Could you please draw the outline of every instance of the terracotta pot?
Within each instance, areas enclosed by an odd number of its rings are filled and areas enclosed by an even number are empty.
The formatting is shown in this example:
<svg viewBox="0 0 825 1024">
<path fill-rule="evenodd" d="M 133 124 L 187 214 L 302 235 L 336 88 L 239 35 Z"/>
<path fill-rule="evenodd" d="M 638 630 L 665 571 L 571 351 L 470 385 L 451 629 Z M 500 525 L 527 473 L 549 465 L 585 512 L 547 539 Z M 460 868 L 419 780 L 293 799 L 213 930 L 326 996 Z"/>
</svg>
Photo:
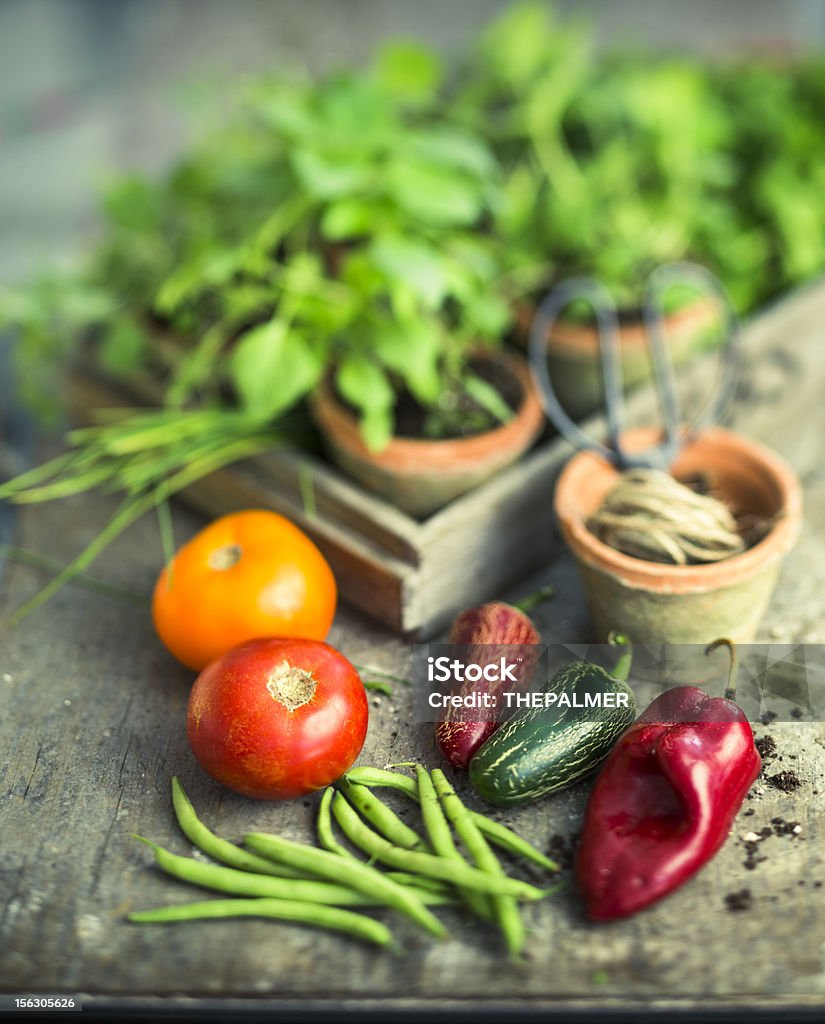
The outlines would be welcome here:
<svg viewBox="0 0 825 1024">
<path fill-rule="evenodd" d="M 513 418 L 506 424 L 488 432 L 464 438 L 440 440 L 396 437 L 380 452 L 370 452 L 362 439 L 357 418 L 337 400 L 328 381 L 317 389 L 311 401 L 312 414 L 333 460 L 351 476 L 398 507 L 416 517 L 425 517 L 460 495 L 475 487 L 518 459 L 537 437 L 544 424 L 543 412 L 525 360 L 516 352 L 496 351 L 483 356 L 500 362 L 515 376 L 521 387 L 522 401 Z"/>
<path fill-rule="evenodd" d="M 552 329 L 548 342 L 548 367 L 557 395 L 571 418 L 581 419 L 603 405 L 602 375 L 598 334 L 594 326 L 559 320 Z M 665 329 L 669 356 L 673 365 L 683 363 L 700 345 L 708 330 L 718 322 L 717 306 L 712 300 L 699 298 L 666 318 Z M 619 338 L 623 384 L 628 391 L 651 379 L 652 367 L 644 325 L 637 321 L 621 323 Z M 529 335 L 533 311 L 523 307 L 517 315 L 520 330 L 525 340 Z"/>
<path fill-rule="evenodd" d="M 801 527 L 802 501 L 799 480 L 783 459 L 761 444 L 721 428 L 708 429 L 684 448 L 671 468 L 676 479 L 702 474 L 713 491 L 730 505 L 735 514 L 749 513 L 775 521 L 765 537 L 745 552 L 715 563 L 685 566 L 669 565 L 638 559 L 609 547 L 588 530 L 586 523 L 617 479 L 618 471 L 595 454 L 582 452 L 573 457 L 560 475 L 556 488 L 555 510 L 565 541 L 574 553 L 600 642 L 614 628 L 641 642 L 707 643 L 720 636 L 748 643 L 754 636 L 776 582 L 781 560 L 796 542 Z M 629 448 L 641 450 L 656 442 L 658 430 L 638 429 L 624 435 Z"/>
</svg>

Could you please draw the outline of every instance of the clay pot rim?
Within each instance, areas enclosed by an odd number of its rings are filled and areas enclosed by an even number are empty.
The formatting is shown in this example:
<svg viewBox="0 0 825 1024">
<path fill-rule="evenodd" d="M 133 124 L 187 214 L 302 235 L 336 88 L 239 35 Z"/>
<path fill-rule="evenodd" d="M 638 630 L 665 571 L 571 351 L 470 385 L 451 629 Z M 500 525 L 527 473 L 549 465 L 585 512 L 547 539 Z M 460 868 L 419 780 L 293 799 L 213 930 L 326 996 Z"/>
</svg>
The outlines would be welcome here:
<svg viewBox="0 0 825 1024">
<path fill-rule="evenodd" d="M 762 567 L 783 556 L 793 547 L 801 530 L 802 510 L 802 495 L 800 483 L 793 469 L 783 458 L 769 448 L 738 433 L 718 427 L 706 429 L 692 444 L 709 444 L 740 452 L 763 466 L 781 496 L 781 508 L 769 533 L 746 551 L 715 563 L 681 566 L 639 559 L 614 549 L 599 539 L 587 528 L 571 496 L 571 487 L 577 475 L 584 470 L 589 462 L 607 465 L 598 454 L 581 451 L 568 462 L 558 479 L 554 500 L 555 512 L 567 542 L 576 557 L 591 567 L 619 578 L 629 587 L 670 594 L 693 593 L 733 586 Z M 645 448 L 662 436 L 657 429 L 640 428 L 625 432 L 623 438 L 628 447 Z"/>
<path fill-rule="evenodd" d="M 591 359 L 600 353 L 600 344 L 595 325 L 583 324 L 559 317 L 548 339 L 548 351 L 555 356 L 565 356 L 575 359 Z M 718 303 L 706 296 L 697 295 L 694 299 L 665 317 L 666 334 L 692 326 L 697 330 L 710 324 L 718 314 Z M 640 317 L 620 324 L 619 344 L 622 350 L 636 352 L 647 351 L 648 345 L 643 321 Z M 526 327 L 529 333 L 529 321 Z M 530 317 L 532 321 L 533 310 Z"/>
<path fill-rule="evenodd" d="M 362 439 L 357 418 L 336 399 L 328 377 L 323 379 L 310 398 L 311 408 L 318 427 L 361 457 L 379 466 L 394 467 L 399 460 L 419 462 L 432 472 L 453 472 L 455 461 L 469 462 L 488 455 L 490 451 L 505 450 L 514 446 L 519 438 L 526 437 L 525 448 L 537 437 L 544 423 L 544 412 L 526 360 L 516 352 L 503 349 L 478 348 L 478 355 L 504 363 L 522 387 L 522 399 L 511 420 L 489 431 L 462 438 L 428 439 L 393 436 L 387 446 L 379 452 L 370 451 Z"/>
</svg>

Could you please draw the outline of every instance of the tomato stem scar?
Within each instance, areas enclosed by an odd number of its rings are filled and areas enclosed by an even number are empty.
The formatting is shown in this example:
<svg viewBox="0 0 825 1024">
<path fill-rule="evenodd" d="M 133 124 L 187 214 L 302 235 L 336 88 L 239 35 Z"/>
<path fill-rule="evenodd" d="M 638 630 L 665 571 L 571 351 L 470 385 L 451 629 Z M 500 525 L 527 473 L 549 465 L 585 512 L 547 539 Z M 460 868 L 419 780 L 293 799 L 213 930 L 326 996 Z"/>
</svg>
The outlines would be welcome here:
<svg viewBox="0 0 825 1024">
<path fill-rule="evenodd" d="M 231 568 L 239 562 L 243 553 L 242 547 L 238 544 L 229 544 L 217 549 L 210 554 L 208 558 L 208 563 L 211 568 L 216 570 L 223 571 Z"/>
<path fill-rule="evenodd" d="M 274 671 L 267 681 L 267 689 L 276 701 L 284 705 L 290 712 L 310 702 L 318 685 L 312 673 L 304 669 L 290 665 L 285 659 Z"/>
</svg>

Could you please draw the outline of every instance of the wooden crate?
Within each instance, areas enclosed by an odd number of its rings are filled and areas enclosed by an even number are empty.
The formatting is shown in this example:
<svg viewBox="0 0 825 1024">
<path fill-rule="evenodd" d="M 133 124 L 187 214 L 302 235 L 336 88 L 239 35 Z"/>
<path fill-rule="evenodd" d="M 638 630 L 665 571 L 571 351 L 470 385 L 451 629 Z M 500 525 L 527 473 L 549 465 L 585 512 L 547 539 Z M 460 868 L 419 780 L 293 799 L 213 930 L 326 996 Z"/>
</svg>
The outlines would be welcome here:
<svg viewBox="0 0 825 1024">
<path fill-rule="evenodd" d="M 276 450 L 217 471 L 183 491 L 180 498 L 211 517 L 248 507 L 267 507 L 290 518 L 313 538 L 332 565 L 342 598 L 407 638 L 427 639 L 447 624 L 459 608 L 500 595 L 511 584 L 549 561 L 559 545 L 551 505 L 554 476 L 570 449 L 557 438 L 539 444 L 519 462 L 421 522 L 365 490 L 325 460 L 308 454 Z M 147 399 L 152 388 L 145 385 L 130 395 L 109 382 L 75 370 L 70 379 L 71 405 L 75 416 L 88 422 L 90 410 Z M 303 495 L 311 486 L 314 509 L 308 512 Z"/>
</svg>

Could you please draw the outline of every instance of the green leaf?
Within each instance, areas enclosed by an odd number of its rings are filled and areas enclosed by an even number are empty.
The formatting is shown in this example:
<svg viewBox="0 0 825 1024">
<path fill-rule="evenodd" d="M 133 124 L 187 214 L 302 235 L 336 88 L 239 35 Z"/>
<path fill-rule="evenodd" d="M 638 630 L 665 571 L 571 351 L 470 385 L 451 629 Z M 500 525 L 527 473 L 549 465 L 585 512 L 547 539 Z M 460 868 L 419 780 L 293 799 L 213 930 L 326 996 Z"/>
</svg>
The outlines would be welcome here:
<svg viewBox="0 0 825 1024">
<path fill-rule="evenodd" d="M 422 242 L 391 234 L 384 234 L 375 238 L 369 250 L 376 266 L 383 272 L 390 286 L 396 281 L 406 284 L 428 308 L 437 308 L 445 297 L 446 281 L 444 262 L 436 249 Z"/>
<path fill-rule="evenodd" d="M 386 446 L 392 436 L 393 420 L 392 412 L 395 402 L 395 392 L 386 374 L 377 363 L 364 356 L 354 354 L 346 357 L 338 368 L 335 379 L 337 388 L 346 401 L 362 412 L 361 431 L 365 442 L 371 451 L 377 451 Z"/>
<path fill-rule="evenodd" d="M 187 300 L 196 298 L 208 289 L 226 284 L 237 271 L 245 255 L 240 250 L 215 248 L 199 253 L 186 262 L 181 263 L 177 268 L 160 286 L 155 301 L 155 309 L 162 314 L 171 315 Z"/>
<path fill-rule="evenodd" d="M 264 84 L 252 98 L 254 107 L 273 129 L 287 138 L 294 139 L 312 138 L 317 131 L 317 124 L 308 108 L 307 97 L 300 86 L 284 82 Z"/>
<path fill-rule="evenodd" d="M 360 424 L 360 430 L 367 448 L 372 452 L 379 452 L 387 447 L 393 436 L 394 420 L 391 409 L 368 409 L 363 415 Z"/>
<path fill-rule="evenodd" d="M 347 240 L 367 234 L 376 227 L 376 205 L 361 198 L 345 198 L 334 203 L 325 210 L 321 220 L 321 230 L 324 237 L 332 241 Z"/>
<path fill-rule="evenodd" d="M 354 72 L 331 75 L 317 88 L 316 107 L 318 116 L 317 137 L 312 143 L 317 147 L 328 145 L 361 154 L 371 153 L 391 143 L 401 130 L 391 98 L 370 78 Z"/>
<path fill-rule="evenodd" d="M 401 378 L 419 403 L 426 406 L 436 402 L 443 386 L 440 365 L 444 339 L 442 325 L 417 318 L 409 321 L 390 321 L 377 330 L 373 340 L 374 351 L 382 364 Z"/>
<path fill-rule="evenodd" d="M 434 98 L 443 77 L 443 69 L 440 59 L 431 49 L 414 40 L 395 40 L 384 45 L 379 51 L 376 62 L 377 81 L 386 93 L 409 106 L 425 105 Z"/>
<path fill-rule="evenodd" d="M 125 176 L 110 186 L 104 200 L 104 210 L 111 223 L 130 231 L 150 231 L 159 229 L 160 211 L 160 187 L 135 174 Z"/>
<path fill-rule="evenodd" d="M 466 226 L 474 223 L 483 211 L 483 194 L 479 185 L 471 179 L 458 173 L 435 168 L 421 163 L 395 161 L 387 169 L 385 183 L 390 196 L 409 217 L 437 227 Z"/>
<path fill-rule="evenodd" d="M 266 422 L 283 413 L 309 392 L 317 383 L 323 371 L 323 361 L 319 359 L 305 339 L 281 321 L 273 320 L 247 332 L 237 344 L 229 359 L 229 372 L 244 409 L 256 420 Z"/>
<path fill-rule="evenodd" d="M 117 376 L 126 377 L 141 368 L 148 353 L 150 347 L 145 333 L 131 320 L 114 322 L 103 335 L 99 358 L 104 370 Z"/>
<path fill-rule="evenodd" d="M 439 164 L 461 170 L 479 178 L 496 174 L 496 164 L 493 155 L 480 139 L 455 128 L 434 128 L 415 132 L 406 141 L 406 147 L 412 158 L 418 160 L 422 163 Z"/>
<path fill-rule="evenodd" d="M 350 156 L 338 158 L 309 149 L 296 149 L 290 156 L 293 167 L 301 185 L 313 198 L 324 200 L 334 199 L 360 191 L 368 184 L 370 171 L 368 166 L 357 157 Z"/>
<path fill-rule="evenodd" d="M 502 424 L 506 423 L 513 418 L 514 413 L 493 385 L 469 370 L 465 370 L 463 377 L 463 383 L 467 394 L 484 409 Z"/>
<path fill-rule="evenodd" d="M 384 371 L 372 360 L 362 355 L 352 354 L 345 357 L 339 365 L 336 375 L 336 384 L 341 394 L 350 404 L 363 411 L 376 408 L 391 408 L 395 401 L 395 393 Z"/>
<path fill-rule="evenodd" d="M 472 323 L 481 337 L 493 340 L 499 339 L 511 323 L 513 316 L 511 306 L 500 296 L 488 291 L 478 294 L 472 301 L 468 301 L 467 317 Z"/>
<path fill-rule="evenodd" d="M 488 28 L 483 40 L 483 51 L 494 68 L 503 79 L 515 86 L 520 86 L 529 80 L 547 59 L 550 36 L 550 23 L 547 6 L 536 2 L 514 4 Z"/>
</svg>

